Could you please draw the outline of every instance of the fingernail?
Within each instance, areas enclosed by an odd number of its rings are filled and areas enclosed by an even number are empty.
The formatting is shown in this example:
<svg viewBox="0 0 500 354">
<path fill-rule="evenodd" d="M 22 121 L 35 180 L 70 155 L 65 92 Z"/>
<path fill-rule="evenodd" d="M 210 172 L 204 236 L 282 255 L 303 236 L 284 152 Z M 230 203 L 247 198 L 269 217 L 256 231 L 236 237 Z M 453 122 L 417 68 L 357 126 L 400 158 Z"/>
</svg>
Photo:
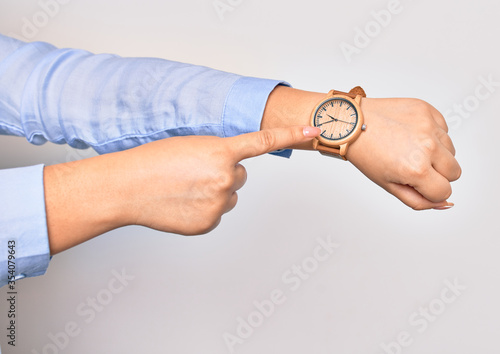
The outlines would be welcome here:
<svg viewBox="0 0 500 354">
<path fill-rule="evenodd" d="M 303 133 L 305 137 L 314 137 L 318 136 L 321 132 L 321 129 L 316 127 L 313 127 L 307 126 L 303 128 Z"/>
<path fill-rule="evenodd" d="M 440 207 L 432 208 L 435 210 L 447 210 L 453 207 L 454 205 L 453 203 L 449 203 L 448 205 Z"/>
</svg>

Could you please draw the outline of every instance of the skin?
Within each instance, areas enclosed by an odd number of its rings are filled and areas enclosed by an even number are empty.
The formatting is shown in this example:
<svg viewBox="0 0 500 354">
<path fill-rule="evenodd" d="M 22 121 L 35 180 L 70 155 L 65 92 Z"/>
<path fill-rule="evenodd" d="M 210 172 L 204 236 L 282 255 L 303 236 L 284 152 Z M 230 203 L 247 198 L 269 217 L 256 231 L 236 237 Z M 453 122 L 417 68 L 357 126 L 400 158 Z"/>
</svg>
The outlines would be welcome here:
<svg viewBox="0 0 500 354">
<path fill-rule="evenodd" d="M 362 98 L 361 105 L 367 130 L 363 132 L 355 142 L 349 146 L 346 157 L 349 161 L 374 182 L 415 210 L 422 210 L 436 208 L 448 208 L 454 204 L 446 202 L 452 192 L 450 182 L 457 180 L 461 175 L 461 169 L 455 157 L 455 149 L 448 134 L 448 127 L 442 114 L 429 104 L 421 100 L 409 98 Z M 310 118 L 313 108 L 324 98 L 326 94 L 298 90 L 282 86 L 275 89 L 268 100 L 261 129 L 267 129 L 292 124 L 310 124 Z M 311 141 L 293 146 L 300 149 L 312 149 Z"/>
<path fill-rule="evenodd" d="M 320 133 L 320 129 L 308 127 L 311 113 L 316 104 L 325 97 L 324 93 L 307 92 L 278 85 L 269 97 L 261 124 L 261 131 L 228 138 L 202 136 L 174 137 L 154 142 L 128 150 L 77 161 L 44 167 L 44 180 L 47 220 L 50 248 L 53 255 L 113 229 L 129 225 L 140 225 L 162 231 L 186 235 L 204 234 L 214 229 L 220 222 L 222 215 L 234 208 L 237 202 L 237 192 L 244 184 L 247 177 L 246 170 L 239 162 L 244 159 L 261 155 L 281 148 L 312 149 L 312 138 Z M 453 205 L 447 201 L 451 194 L 451 182 L 459 178 L 461 173 L 443 116 L 429 104 L 415 99 L 366 99 L 360 102 L 368 129 L 348 148 L 347 159 L 370 179 L 415 210 L 444 209 Z"/>
</svg>

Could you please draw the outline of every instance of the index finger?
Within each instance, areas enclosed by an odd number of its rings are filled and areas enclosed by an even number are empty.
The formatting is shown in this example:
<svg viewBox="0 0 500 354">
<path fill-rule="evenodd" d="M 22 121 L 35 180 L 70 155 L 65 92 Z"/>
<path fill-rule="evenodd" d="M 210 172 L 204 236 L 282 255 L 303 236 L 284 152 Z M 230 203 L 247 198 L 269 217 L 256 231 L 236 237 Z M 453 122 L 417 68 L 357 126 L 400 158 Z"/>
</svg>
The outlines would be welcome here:
<svg viewBox="0 0 500 354">
<path fill-rule="evenodd" d="M 286 148 L 308 141 L 319 135 L 321 131 L 319 128 L 306 126 L 290 126 L 292 127 L 268 129 L 240 135 L 234 137 L 226 138 L 231 148 L 234 152 L 237 161 L 261 155 L 267 153 Z"/>
<path fill-rule="evenodd" d="M 448 133 L 448 126 L 445 118 L 444 117 L 434 106 L 430 105 L 431 109 L 431 114 L 434 120 L 439 126 L 442 129 L 447 133 Z"/>
</svg>

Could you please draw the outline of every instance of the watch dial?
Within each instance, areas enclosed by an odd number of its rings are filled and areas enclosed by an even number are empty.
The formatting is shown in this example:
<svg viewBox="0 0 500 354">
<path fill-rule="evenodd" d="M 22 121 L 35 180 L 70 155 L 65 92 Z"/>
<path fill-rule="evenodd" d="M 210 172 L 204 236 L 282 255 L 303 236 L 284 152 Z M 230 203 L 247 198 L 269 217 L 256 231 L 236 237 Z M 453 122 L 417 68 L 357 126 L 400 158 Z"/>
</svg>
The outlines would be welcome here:
<svg viewBox="0 0 500 354">
<path fill-rule="evenodd" d="M 319 107 L 316 111 L 314 117 L 314 126 L 321 128 L 321 136 L 326 139 L 334 141 L 342 139 L 350 135 L 354 130 L 358 122 L 358 112 L 352 103 L 345 99 L 339 98 L 333 98 L 326 101 L 322 104 Z"/>
</svg>

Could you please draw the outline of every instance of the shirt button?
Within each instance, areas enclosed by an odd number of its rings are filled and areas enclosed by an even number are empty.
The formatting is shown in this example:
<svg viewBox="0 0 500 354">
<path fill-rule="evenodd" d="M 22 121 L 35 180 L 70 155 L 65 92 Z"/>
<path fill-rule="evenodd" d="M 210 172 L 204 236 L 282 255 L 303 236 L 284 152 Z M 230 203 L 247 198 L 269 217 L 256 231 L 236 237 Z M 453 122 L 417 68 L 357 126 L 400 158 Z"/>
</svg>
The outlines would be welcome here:
<svg viewBox="0 0 500 354">
<path fill-rule="evenodd" d="M 15 276 L 15 281 L 22 279 L 26 277 L 26 275 L 22 273 L 19 274 Z"/>
</svg>

